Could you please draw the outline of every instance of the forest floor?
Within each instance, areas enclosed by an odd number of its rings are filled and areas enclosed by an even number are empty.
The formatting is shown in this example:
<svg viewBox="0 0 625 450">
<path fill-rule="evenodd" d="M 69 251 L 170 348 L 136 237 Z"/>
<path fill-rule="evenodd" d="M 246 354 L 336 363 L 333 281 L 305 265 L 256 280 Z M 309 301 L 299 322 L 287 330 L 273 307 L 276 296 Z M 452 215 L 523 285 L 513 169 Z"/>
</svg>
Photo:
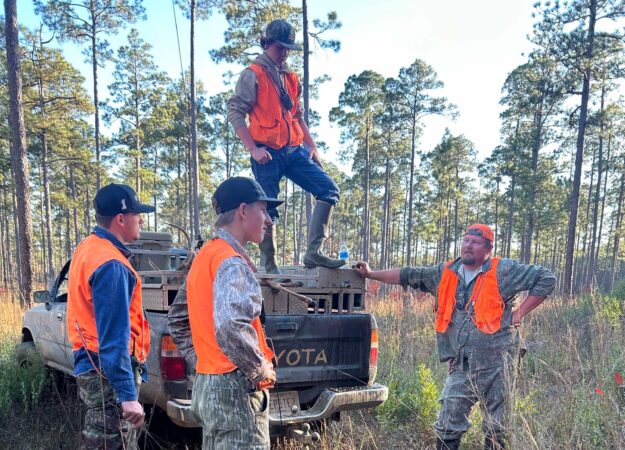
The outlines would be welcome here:
<svg viewBox="0 0 625 450">
<path fill-rule="evenodd" d="M 621 385 L 625 370 L 625 325 L 623 296 L 582 295 L 569 303 L 549 298 L 522 326 L 528 351 L 512 389 L 515 397 L 511 419 L 511 449 L 625 449 L 625 399 Z M 438 400 L 448 367 L 438 362 L 431 316 L 431 300 L 411 298 L 406 300 L 399 291 L 392 291 L 384 299 L 370 299 L 369 309 L 376 315 L 380 331 L 380 358 L 378 381 L 391 387 L 389 400 L 374 411 L 343 413 L 341 422 L 330 424 L 324 432 L 319 449 L 433 449 L 434 436 L 432 428 L 438 409 Z M 74 449 L 78 447 L 82 410 L 72 383 L 60 390 L 47 377 L 43 370 L 19 370 L 14 363 L 14 348 L 19 339 L 22 315 L 19 306 L 0 298 L 0 449 Z M 160 449 L 200 449 L 199 431 L 183 431 L 167 426 L 166 418 L 149 412 L 147 434 L 143 448 Z M 483 438 L 480 425 L 481 415 L 479 408 L 475 408 L 471 417 L 473 425 L 463 440 L 463 449 L 480 449 Z M 273 447 L 286 450 L 302 448 L 301 444 L 287 441 L 278 443 Z"/>
</svg>

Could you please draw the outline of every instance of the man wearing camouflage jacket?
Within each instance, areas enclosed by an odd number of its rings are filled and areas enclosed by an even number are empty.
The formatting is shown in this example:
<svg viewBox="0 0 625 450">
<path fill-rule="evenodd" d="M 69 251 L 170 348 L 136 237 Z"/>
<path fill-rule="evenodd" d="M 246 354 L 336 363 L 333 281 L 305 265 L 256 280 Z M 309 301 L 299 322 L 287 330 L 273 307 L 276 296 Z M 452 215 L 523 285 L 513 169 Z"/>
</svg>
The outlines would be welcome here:
<svg viewBox="0 0 625 450">
<path fill-rule="evenodd" d="M 243 246 L 249 241 L 260 242 L 270 222 L 267 208 L 277 206 L 283 202 L 273 198 L 268 198 L 256 180 L 243 177 L 233 177 L 222 183 L 213 195 L 213 205 L 218 216 L 216 237 L 206 243 L 194 258 L 186 282 L 169 311 L 168 324 L 174 341 L 187 360 L 195 360 L 197 373 L 193 387 L 192 410 L 203 425 L 203 449 L 269 449 L 268 388 L 275 383 L 276 376 L 272 364 L 273 352 L 267 344 L 260 319 L 262 304 L 261 289 L 254 275 L 255 269 Z"/>
<path fill-rule="evenodd" d="M 437 435 L 437 449 L 459 449 L 462 435 L 471 427 L 468 418 L 473 405 L 479 401 L 486 414 L 483 424 L 485 436 L 484 448 L 502 450 L 507 448 L 506 428 L 510 397 L 509 385 L 514 373 L 514 362 L 518 357 L 519 335 L 516 329 L 526 315 L 542 303 L 553 291 L 556 280 L 552 273 L 542 266 L 521 264 L 515 261 L 491 256 L 494 233 L 491 228 L 483 224 L 474 224 L 467 229 L 462 242 L 461 257 L 453 261 L 430 267 L 393 269 L 381 271 L 371 271 L 367 263 L 360 262 L 355 265 L 362 276 L 387 283 L 398 284 L 430 293 L 436 297 L 435 326 L 440 362 L 449 362 L 449 372 L 441 398 L 441 409 L 435 427 Z M 530 292 L 518 308 L 513 309 L 516 295 L 524 290 Z"/>
</svg>

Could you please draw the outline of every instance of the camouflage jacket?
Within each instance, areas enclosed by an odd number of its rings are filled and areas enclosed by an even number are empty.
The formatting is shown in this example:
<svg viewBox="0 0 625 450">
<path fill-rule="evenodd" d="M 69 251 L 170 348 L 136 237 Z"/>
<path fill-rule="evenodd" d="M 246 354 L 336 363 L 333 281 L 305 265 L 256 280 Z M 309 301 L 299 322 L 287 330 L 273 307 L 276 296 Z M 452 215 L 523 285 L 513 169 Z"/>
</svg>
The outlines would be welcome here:
<svg viewBox="0 0 625 450">
<path fill-rule="evenodd" d="M 219 228 L 216 235 L 230 244 L 243 259 L 237 257 L 227 258 L 220 264 L 213 282 L 213 312 L 217 341 L 223 353 L 255 384 L 267 377 L 272 367 L 266 360 L 258 345 L 258 336 L 251 324 L 252 320 L 260 315 L 262 306 L 262 296 L 261 289 L 254 275 L 255 266 L 249 259 L 246 251 L 236 239 L 224 229 Z M 178 349 L 184 356 L 189 366 L 195 367 L 197 360 L 193 345 L 188 313 L 186 284 L 182 285 L 168 313 L 168 325 L 170 333 Z"/>
<path fill-rule="evenodd" d="M 514 351 L 519 337 L 511 326 L 512 310 L 518 293 L 529 290 L 529 294 L 546 298 L 552 293 L 556 282 L 555 276 L 546 268 L 536 265 L 526 265 L 510 259 L 501 258 L 497 271 L 497 277 L 500 293 L 505 305 L 501 329 L 493 334 L 485 334 L 476 327 L 464 307 L 471 296 L 477 277 L 466 284 L 462 275 L 460 257 L 450 264 L 449 268 L 458 274 L 458 284 L 456 294 L 456 307 L 452 316 L 452 321 L 445 333 L 437 333 L 437 343 L 440 361 L 446 361 L 456 358 L 468 358 L 474 368 L 486 368 L 498 366 L 502 363 L 502 355 L 506 352 Z M 418 268 L 402 268 L 400 272 L 400 284 L 405 288 L 409 286 L 436 296 L 446 262 L 435 266 Z M 492 264 L 490 258 L 483 265 L 479 272 L 487 272 Z"/>
</svg>

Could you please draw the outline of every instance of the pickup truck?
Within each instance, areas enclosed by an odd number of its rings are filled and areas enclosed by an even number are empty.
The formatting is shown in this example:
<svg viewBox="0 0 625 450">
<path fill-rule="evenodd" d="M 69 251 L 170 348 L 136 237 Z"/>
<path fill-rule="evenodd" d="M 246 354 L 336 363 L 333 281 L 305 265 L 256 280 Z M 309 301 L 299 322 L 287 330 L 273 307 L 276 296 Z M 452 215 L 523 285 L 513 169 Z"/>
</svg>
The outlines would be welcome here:
<svg viewBox="0 0 625 450">
<path fill-rule="evenodd" d="M 282 290 L 263 286 L 266 334 L 273 346 L 277 360 L 277 384 L 271 392 L 270 413 L 270 427 L 273 436 L 288 436 L 307 442 L 315 441 L 319 436 L 309 432 L 310 424 L 330 419 L 339 420 L 341 411 L 376 407 L 388 398 L 387 386 L 375 383 L 378 354 L 378 332 L 375 318 L 365 311 L 365 284 L 355 271 L 346 269 L 317 269 L 307 270 L 293 268 L 288 276 L 300 280 L 302 286 Z M 174 301 L 184 278 L 184 272 L 177 270 L 184 261 L 187 251 L 171 247 L 171 235 L 167 233 L 143 232 L 140 239 L 131 246 L 131 261 L 142 277 L 143 303 L 150 326 L 152 347 L 147 362 L 149 381 L 141 386 L 140 401 L 161 408 L 177 426 L 198 427 L 198 423 L 190 409 L 194 367 L 177 349 L 167 329 L 167 311 Z M 47 367 L 58 374 L 73 375 L 73 355 L 66 328 L 67 276 L 70 266 L 68 261 L 46 291 L 35 292 L 36 306 L 24 313 L 21 340 L 17 352 L 19 363 L 26 363 L 29 355 L 36 350 Z"/>
</svg>

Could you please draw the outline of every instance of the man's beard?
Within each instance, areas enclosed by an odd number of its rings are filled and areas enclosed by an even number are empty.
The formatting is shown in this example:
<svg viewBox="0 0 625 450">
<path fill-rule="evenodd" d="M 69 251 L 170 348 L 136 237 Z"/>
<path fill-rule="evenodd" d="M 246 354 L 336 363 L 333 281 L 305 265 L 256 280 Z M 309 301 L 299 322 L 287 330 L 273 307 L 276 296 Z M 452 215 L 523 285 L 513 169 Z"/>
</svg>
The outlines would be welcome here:
<svg viewBox="0 0 625 450">
<path fill-rule="evenodd" d="M 469 254 L 465 255 L 462 255 L 461 258 L 461 263 L 465 265 L 473 265 L 476 263 L 476 259 L 475 255 Z"/>
</svg>

